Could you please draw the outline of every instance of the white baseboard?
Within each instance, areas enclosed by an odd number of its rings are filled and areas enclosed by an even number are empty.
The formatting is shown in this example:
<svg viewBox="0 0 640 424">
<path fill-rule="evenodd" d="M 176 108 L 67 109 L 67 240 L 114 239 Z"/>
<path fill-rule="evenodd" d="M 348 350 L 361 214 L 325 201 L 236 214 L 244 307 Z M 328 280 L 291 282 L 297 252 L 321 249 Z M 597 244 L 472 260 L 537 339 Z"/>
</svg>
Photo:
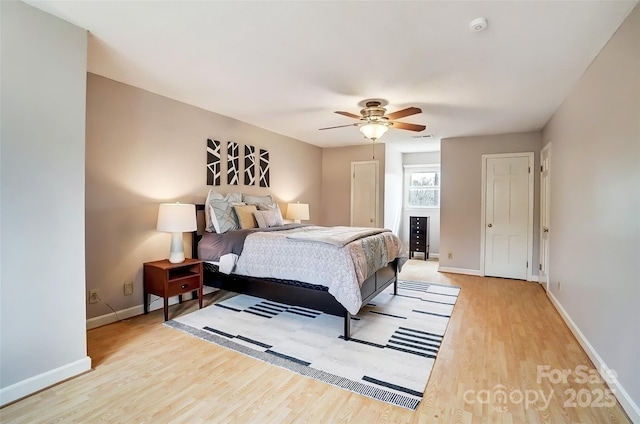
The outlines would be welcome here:
<svg viewBox="0 0 640 424">
<path fill-rule="evenodd" d="M 476 276 L 484 276 L 480 270 L 464 269 L 461 268 L 445 267 L 440 266 L 438 269 L 439 272 L 443 272 L 461 274 Z M 539 282 L 539 275 L 532 275 L 529 281 L 535 282 Z"/>
<path fill-rule="evenodd" d="M 116 322 L 119 318 L 121 320 L 130 318 L 144 313 L 143 305 L 138 305 L 133 307 L 121 310 L 116 311 L 118 316 L 117 319 L 113 312 L 96 317 L 86 320 L 86 329 L 88 330 L 99 327 Z M 164 306 L 161 303 L 160 306 L 155 306 L 149 310 L 154 310 Z M 170 304 L 177 303 L 177 300 L 170 299 Z"/>
<path fill-rule="evenodd" d="M 41 390 L 83 373 L 91 369 L 91 358 L 87 356 L 83 358 L 68 364 L 32 377 L 26 379 L 4 388 L 0 389 L 0 407 L 30 395 Z"/>
<path fill-rule="evenodd" d="M 532 275 L 529 280 L 530 281 L 535 282 L 539 282 L 539 276 L 537 275 Z"/>
<path fill-rule="evenodd" d="M 608 381 L 610 387 L 618 401 L 633 423 L 640 423 L 640 408 L 635 403 L 620 383 L 617 378 L 611 378 L 611 374 L 610 369 L 596 351 L 551 291 L 547 291 L 548 296 L 554 306 L 571 331 L 578 341 L 581 346 L 598 370 L 603 380 Z"/>
<path fill-rule="evenodd" d="M 438 269 L 439 272 L 443 272 L 461 274 L 476 276 L 483 276 L 480 272 L 479 270 L 466 269 L 449 267 L 444 267 L 440 266 Z"/>
<path fill-rule="evenodd" d="M 116 311 L 117 313 L 117 318 L 113 312 L 92 318 L 86 320 L 86 329 L 88 330 L 99 327 L 116 322 L 116 321 L 125 319 L 144 314 L 144 306 L 141 304 L 129 308 Z M 152 301 L 148 310 L 152 311 L 163 308 L 162 298 L 158 297 L 152 296 Z M 169 298 L 168 304 L 171 305 L 177 304 L 179 300 L 178 296 Z M 203 292 L 204 295 L 211 293 L 217 290 L 217 289 L 209 287 L 204 287 Z M 188 294 L 184 296 L 189 296 Z"/>
<path fill-rule="evenodd" d="M 420 252 L 415 252 L 413 257 L 410 259 L 422 260 L 424 257 L 425 256 L 421 253 Z M 429 253 L 429 259 L 439 259 L 439 253 Z M 419 255 L 416 258 L 416 253 Z"/>
</svg>

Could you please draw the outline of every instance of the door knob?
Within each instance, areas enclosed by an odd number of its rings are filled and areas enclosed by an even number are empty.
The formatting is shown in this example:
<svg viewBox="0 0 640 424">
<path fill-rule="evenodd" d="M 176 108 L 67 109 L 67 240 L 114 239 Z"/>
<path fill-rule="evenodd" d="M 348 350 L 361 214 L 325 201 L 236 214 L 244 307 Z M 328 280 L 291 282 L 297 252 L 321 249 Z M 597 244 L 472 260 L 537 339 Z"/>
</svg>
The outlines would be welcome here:
<svg viewBox="0 0 640 424">
<path fill-rule="evenodd" d="M 370 222 L 373 223 L 374 221 L 373 217 L 371 220 L 370 218 Z"/>
<path fill-rule="evenodd" d="M 492 226 L 491 222 L 490 224 L 489 222 L 488 227 L 491 228 Z"/>
</svg>

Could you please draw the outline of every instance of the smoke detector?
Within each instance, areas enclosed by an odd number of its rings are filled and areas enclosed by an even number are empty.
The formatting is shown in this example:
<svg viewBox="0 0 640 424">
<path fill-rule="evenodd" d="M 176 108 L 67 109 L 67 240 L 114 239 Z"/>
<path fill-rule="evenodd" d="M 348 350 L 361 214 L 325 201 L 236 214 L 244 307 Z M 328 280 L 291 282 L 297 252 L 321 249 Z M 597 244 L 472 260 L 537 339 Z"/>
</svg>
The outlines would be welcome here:
<svg viewBox="0 0 640 424">
<path fill-rule="evenodd" d="M 488 25 L 487 19 L 483 17 L 479 17 L 474 19 L 470 22 L 469 27 L 470 31 L 475 32 L 480 32 L 486 29 Z"/>
</svg>

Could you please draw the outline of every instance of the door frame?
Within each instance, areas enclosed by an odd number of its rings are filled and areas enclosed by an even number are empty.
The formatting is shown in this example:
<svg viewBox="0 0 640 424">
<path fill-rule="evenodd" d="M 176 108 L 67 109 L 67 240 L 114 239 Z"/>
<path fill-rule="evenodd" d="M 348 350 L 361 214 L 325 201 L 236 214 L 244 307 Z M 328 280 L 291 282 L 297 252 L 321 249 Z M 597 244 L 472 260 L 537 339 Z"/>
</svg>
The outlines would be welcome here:
<svg viewBox="0 0 640 424">
<path fill-rule="evenodd" d="M 375 164 L 375 218 L 374 227 L 379 227 L 379 213 L 380 199 L 379 201 L 380 193 L 379 168 L 379 160 L 370 160 L 368 161 L 351 161 L 351 175 L 350 182 L 351 180 L 350 197 L 350 225 L 353 226 L 354 216 L 354 190 L 355 170 L 355 166 L 359 165 L 370 164 Z"/>
<path fill-rule="evenodd" d="M 547 264 L 547 268 L 545 274 L 546 281 L 541 281 L 541 274 L 539 271 L 539 281 L 547 292 L 549 291 L 550 269 L 550 240 L 551 236 L 550 227 L 550 215 L 551 186 L 550 182 L 551 178 L 551 143 L 549 143 L 541 149 L 540 158 L 540 162 L 542 167 L 542 157 L 544 152 L 549 160 L 549 165 L 547 169 L 547 185 L 548 189 L 543 194 L 542 177 L 542 171 L 540 175 L 540 208 L 539 249 L 542 257 L 542 242 L 544 229 L 542 225 L 545 211 L 543 211 L 543 204 L 546 204 L 549 212 L 549 216 L 547 216 L 547 227 L 549 231 L 547 235 L 547 248 L 546 252 L 547 258 L 546 262 Z M 546 194 L 544 201 L 544 203 L 542 198 Z M 542 263 L 541 258 L 539 263 Z"/>
<path fill-rule="evenodd" d="M 524 152 L 520 153 L 488 154 L 482 154 L 481 198 L 481 221 L 480 225 L 481 231 L 480 268 L 480 275 L 485 277 L 486 219 L 486 191 L 487 169 L 486 170 L 487 159 L 494 158 L 523 157 L 527 157 L 529 165 L 528 183 L 529 193 L 529 200 L 527 234 L 528 241 L 527 246 L 527 259 L 528 263 L 526 277 L 526 281 L 533 281 L 532 275 L 533 263 L 533 245 L 534 191 L 534 176 L 535 172 L 534 161 L 534 152 Z"/>
</svg>

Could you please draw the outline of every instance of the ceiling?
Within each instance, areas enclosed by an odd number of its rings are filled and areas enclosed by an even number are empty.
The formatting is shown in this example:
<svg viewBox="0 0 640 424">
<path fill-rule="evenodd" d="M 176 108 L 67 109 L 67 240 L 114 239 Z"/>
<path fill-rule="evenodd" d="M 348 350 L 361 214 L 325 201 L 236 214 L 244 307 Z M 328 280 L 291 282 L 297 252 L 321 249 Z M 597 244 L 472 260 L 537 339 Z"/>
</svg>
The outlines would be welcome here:
<svg viewBox="0 0 640 424">
<path fill-rule="evenodd" d="M 316 1 L 30 1 L 26 2 L 90 31 L 88 71 L 319 146 L 328 147 L 368 143 L 354 126 L 319 132 L 320 128 L 356 122 L 332 112 L 339 110 L 358 114 L 358 103 L 367 98 L 387 99 L 389 112 L 410 106 L 420 107 L 424 113 L 400 120 L 428 126 L 422 134 L 392 128 L 380 139 L 404 152 L 438 150 L 440 138 L 540 130 L 637 2 L 633 1 Z M 468 23 L 476 17 L 486 17 L 490 26 L 483 32 L 470 32 Z M 417 135 L 431 135 L 431 138 L 412 138 Z"/>
</svg>

